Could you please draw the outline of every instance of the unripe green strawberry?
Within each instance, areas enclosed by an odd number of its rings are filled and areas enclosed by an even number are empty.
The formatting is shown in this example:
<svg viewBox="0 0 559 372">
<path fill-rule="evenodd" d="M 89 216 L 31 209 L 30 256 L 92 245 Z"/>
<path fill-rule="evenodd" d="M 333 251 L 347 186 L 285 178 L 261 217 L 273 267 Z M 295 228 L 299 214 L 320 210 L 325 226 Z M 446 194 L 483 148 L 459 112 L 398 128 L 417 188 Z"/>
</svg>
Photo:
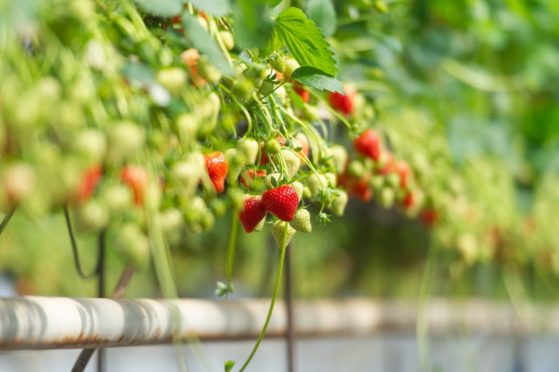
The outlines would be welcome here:
<svg viewBox="0 0 559 372">
<path fill-rule="evenodd" d="M 185 70 L 181 68 L 177 67 L 172 67 L 158 71 L 156 78 L 157 82 L 160 84 L 172 94 L 177 95 L 181 93 L 186 87 L 187 78 L 187 74 Z"/>
<path fill-rule="evenodd" d="M 145 204 L 147 210 L 153 212 L 158 211 L 161 203 L 162 195 L 161 188 L 159 184 L 151 182 L 146 186 L 145 200 L 144 204 Z"/>
<path fill-rule="evenodd" d="M 301 161 L 300 157 L 291 151 L 287 149 L 282 149 L 277 156 L 283 160 L 279 160 L 280 164 L 285 165 L 285 169 L 284 169 L 287 174 L 289 179 L 293 178 L 298 172 L 301 165 Z"/>
<path fill-rule="evenodd" d="M 264 79 L 261 84 L 259 88 L 259 92 L 263 97 L 267 97 L 269 95 L 274 91 L 275 85 L 274 81 L 270 79 Z"/>
<path fill-rule="evenodd" d="M 304 185 L 300 182 L 296 181 L 291 184 L 292 186 L 295 190 L 298 196 L 299 200 L 303 197 L 304 187 Z"/>
<path fill-rule="evenodd" d="M 205 203 L 203 199 L 199 197 L 192 197 L 194 198 L 189 198 L 183 208 L 183 214 L 186 222 L 190 224 L 197 223 L 202 220 L 203 213 L 207 208 Z"/>
<path fill-rule="evenodd" d="M 221 71 L 210 62 L 206 56 L 202 56 L 199 60 L 197 65 L 200 75 L 209 82 L 216 83 L 220 81 L 223 75 Z"/>
<path fill-rule="evenodd" d="M 308 177 L 307 181 L 307 185 L 309 188 L 312 196 L 316 195 L 323 190 L 328 186 L 328 181 L 324 175 L 320 174 L 313 173 L 312 175 Z"/>
<path fill-rule="evenodd" d="M 116 184 L 114 185 L 110 185 L 101 190 L 101 197 L 108 208 L 111 215 L 120 214 L 127 210 L 132 204 L 133 198 L 132 193 L 128 187 L 120 184 Z"/>
<path fill-rule="evenodd" d="M 272 225 L 272 235 L 274 239 L 280 248 L 281 249 L 285 248 L 289 244 L 296 232 L 296 230 L 287 222 L 279 220 Z"/>
<path fill-rule="evenodd" d="M 276 173 L 272 173 L 266 176 L 266 185 L 269 187 L 274 187 L 280 182 L 282 177 L 280 173 L 274 172 Z"/>
<path fill-rule="evenodd" d="M 312 226 L 310 212 L 306 209 L 299 209 L 296 213 L 294 219 L 290 223 L 291 227 L 298 231 L 308 233 L 312 232 Z"/>
<path fill-rule="evenodd" d="M 216 199 L 212 199 L 209 203 L 210 210 L 216 215 L 214 216 L 220 217 L 224 215 L 227 211 L 227 206 L 224 200 L 215 198 Z"/>
<path fill-rule="evenodd" d="M 347 164 L 348 159 L 348 155 L 347 151 L 343 146 L 339 145 L 335 145 L 330 148 L 330 151 L 336 172 L 339 174 L 343 173 Z"/>
<path fill-rule="evenodd" d="M 78 152 L 84 157 L 89 164 L 94 163 L 99 163 L 103 158 L 105 154 L 107 147 L 107 141 L 104 135 L 101 131 L 94 129 L 87 129 L 80 132 L 77 137 L 75 141 L 75 147 Z"/>
<path fill-rule="evenodd" d="M 29 196 L 33 192 L 36 177 L 34 169 L 30 166 L 24 163 L 18 163 L 7 166 L 0 175 L 0 191 L 5 191 L 6 198 L 11 206 L 14 206 Z"/>
<path fill-rule="evenodd" d="M 186 113 L 179 116 L 176 122 L 177 133 L 182 144 L 188 144 L 195 139 L 198 130 L 199 122 L 198 118 L 194 115 L 190 113 Z"/>
<path fill-rule="evenodd" d="M 372 188 L 375 192 L 380 192 L 386 184 L 384 176 L 376 175 L 375 175 L 370 178 L 369 183 Z"/>
<path fill-rule="evenodd" d="M 287 92 L 284 86 L 280 86 L 276 88 L 273 94 L 278 99 L 279 103 L 285 106 L 287 105 Z"/>
<path fill-rule="evenodd" d="M 286 66 L 285 57 L 279 54 L 275 54 L 270 57 L 270 64 L 273 69 L 281 73 L 284 73 Z"/>
<path fill-rule="evenodd" d="M 359 178 L 363 177 L 365 174 L 365 169 L 364 165 L 361 161 L 357 160 L 354 160 L 349 163 L 348 168 L 348 173 L 352 176 Z"/>
<path fill-rule="evenodd" d="M 167 240 L 170 244 L 175 244 L 179 242 L 181 238 L 184 225 L 184 219 L 182 215 L 178 209 L 174 208 L 169 208 L 159 213 L 159 218 L 162 230 Z"/>
<path fill-rule="evenodd" d="M 400 184 L 400 176 L 396 173 L 392 172 L 385 177 L 386 180 L 385 181 L 387 185 L 393 188 L 398 188 Z"/>
<path fill-rule="evenodd" d="M 233 49 L 235 45 L 233 36 L 231 32 L 227 31 L 219 31 L 219 36 L 223 44 L 227 50 L 231 50 Z"/>
<path fill-rule="evenodd" d="M 239 100 L 244 101 L 248 100 L 251 96 L 251 95 L 254 91 L 254 86 L 253 84 L 250 80 L 244 79 L 241 80 L 236 82 L 235 83 L 232 88 L 232 92 Z"/>
<path fill-rule="evenodd" d="M 110 230 L 110 237 L 111 245 L 120 256 L 127 262 L 138 268 L 142 268 L 146 266 L 149 260 L 149 246 L 148 239 L 137 225 L 133 223 L 126 223 L 121 226 Z"/>
<path fill-rule="evenodd" d="M 275 154 L 277 153 L 281 150 L 282 146 L 278 140 L 279 139 L 273 138 L 271 138 L 266 141 L 265 146 L 265 150 L 267 154 Z"/>
<path fill-rule="evenodd" d="M 301 66 L 299 64 L 295 59 L 291 58 L 287 58 L 285 61 L 285 66 L 283 74 L 285 80 L 290 80 L 294 71 Z"/>
<path fill-rule="evenodd" d="M 237 188 L 233 188 L 235 189 L 229 189 L 227 193 L 234 210 L 240 210 L 243 208 L 245 199 L 245 192 Z"/>
<path fill-rule="evenodd" d="M 389 10 L 388 6 L 384 1 L 380 0 L 376 0 L 373 5 L 376 10 L 381 13 L 387 13 Z"/>
<path fill-rule="evenodd" d="M 191 153 L 185 160 L 178 162 L 172 166 L 171 173 L 181 184 L 185 188 L 180 191 L 190 194 L 194 192 L 204 173 L 204 169 L 205 165 L 203 156 L 200 154 Z"/>
<path fill-rule="evenodd" d="M 348 197 L 347 193 L 343 191 L 339 191 L 334 197 L 329 208 L 336 216 L 341 216 L 343 215 L 348 201 Z"/>
<path fill-rule="evenodd" d="M 266 222 L 266 218 L 263 218 L 255 227 L 253 231 L 257 232 L 262 230 L 264 227 Z"/>
<path fill-rule="evenodd" d="M 208 209 L 207 209 L 203 211 L 201 218 L 200 224 L 202 228 L 203 231 L 208 231 L 212 229 L 214 225 L 215 221 L 215 218 L 212 212 Z"/>
<path fill-rule="evenodd" d="M 248 138 L 238 141 L 237 148 L 241 154 L 243 154 L 246 160 L 246 164 L 254 164 L 257 158 L 259 150 L 259 145 L 257 141 L 253 139 Z"/>
<path fill-rule="evenodd" d="M 380 203 L 383 207 L 387 208 L 391 208 L 394 204 L 395 198 L 395 192 L 393 188 L 388 187 L 384 187 L 381 191 L 380 196 Z"/>
<path fill-rule="evenodd" d="M 328 188 L 329 187 L 333 188 L 335 187 L 337 182 L 337 178 L 335 174 L 330 172 L 328 172 L 324 174 L 324 176 L 327 181 Z"/>
<path fill-rule="evenodd" d="M 78 206 L 74 213 L 75 213 L 75 224 L 78 231 L 85 232 L 97 231 L 106 226 L 109 218 L 108 209 L 101 203 L 95 200 L 91 200 Z"/>
<path fill-rule="evenodd" d="M 145 136 L 143 128 L 131 122 L 121 122 L 114 124 L 110 127 L 108 137 L 109 142 L 108 151 L 108 160 L 112 163 L 120 162 L 135 156 L 136 152 L 142 148 L 144 144 Z"/>
</svg>

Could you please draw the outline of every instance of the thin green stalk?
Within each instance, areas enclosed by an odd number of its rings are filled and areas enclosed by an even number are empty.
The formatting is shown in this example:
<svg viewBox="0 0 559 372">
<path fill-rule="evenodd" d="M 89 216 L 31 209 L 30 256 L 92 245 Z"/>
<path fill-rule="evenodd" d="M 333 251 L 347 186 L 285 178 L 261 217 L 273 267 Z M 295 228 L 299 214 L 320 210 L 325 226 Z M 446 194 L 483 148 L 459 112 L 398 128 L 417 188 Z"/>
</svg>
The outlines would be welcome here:
<svg viewBox="0 0 559 372">
<path fill-rule="evenodd" d="M 270 305 L 265 322 L 263 326 L 256 342 L 249 356 L 239 371 L 240 372 L 244 371 L 251 361 L 257 350 L 266 333 L 273 311 L 280 286 L 283 268 L 286 249 L 288 245 L 284 245 L 286 246 L 281 247 L 278 269 L 275 280 L 274 288 Z M 287 237 L 288 229 L 285 229 L 283 242 Z"/>
<path fill-rule="evenodd" d="M 232 213 L 232 220 L 230 238 L 228 246 L 227 266 L 227 270 L 226 274 L 227 278 L 227 283 L 229 288 L 232 288 L 233 276 L 234 261 L 236 244 L 239 224 L 239 219 L 236 214 L 237 213 Z"/>
</svg>

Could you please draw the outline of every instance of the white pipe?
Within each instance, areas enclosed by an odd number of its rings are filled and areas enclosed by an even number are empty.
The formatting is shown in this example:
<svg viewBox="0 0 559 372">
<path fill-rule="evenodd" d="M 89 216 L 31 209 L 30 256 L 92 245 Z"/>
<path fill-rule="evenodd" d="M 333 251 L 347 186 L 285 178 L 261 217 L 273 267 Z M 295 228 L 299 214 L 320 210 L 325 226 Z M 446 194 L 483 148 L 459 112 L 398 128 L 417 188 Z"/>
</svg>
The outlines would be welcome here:
<svg viewBox="0 0 559 372">
<path fill-rule="evenodd" d="M 184 339 L 195 335 L 203 339 L 255 338 L 264 322 L 269 300 L 205 300 L 183 299 L 174 301 L 145 299 L 122 300 L 51 297 L 0 298 L 0 349 L 28 349 L 73 348 L 108 346 L 120 346 L 169 342 L 174 334 Z M 295 303 L 295 331 L 300 336 L 362 335 L 383 331 L 415 332 L 418 308 L 412 303 L 377 301 L 362 299 L 300 301 Z M 459 303 L 437 300 L 429 300 L 426 317 L 431 334 L 465 331 L 505 334 L 531 332 L 544 332 L 559 333 L 559 308 L 526 307 L 515 311 L 508 305 L 476 300 Z M 284 333 L 286 322 L 286 313 L 281 301 L 276 307 L 270 323 L 268 335 L 278 336 Z M 173 306 L 180 315 L 180 324 L 173 322 L 172 310 Z"/>
</svg>

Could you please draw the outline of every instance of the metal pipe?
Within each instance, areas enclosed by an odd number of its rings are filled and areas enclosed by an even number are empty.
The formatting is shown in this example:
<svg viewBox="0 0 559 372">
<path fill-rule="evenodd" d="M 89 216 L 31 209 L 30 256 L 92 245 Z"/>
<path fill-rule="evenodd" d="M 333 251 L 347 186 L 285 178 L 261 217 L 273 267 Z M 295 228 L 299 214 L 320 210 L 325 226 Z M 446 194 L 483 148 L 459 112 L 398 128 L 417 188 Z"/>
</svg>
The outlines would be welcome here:
<svg viewBox="0 0 559 372">
<path fill-rule="evenodd" d="M 206 340 L 218 340 L 255 338 L 264 320 L 269 303 L 269 299 L 249 300 L 155 300 L 151 299 L 119 300 L 82 298 L 38 297 L 0 298 L 0 349 L 90 348 L 165 343 L 170 342 L 173 334 L 185 339 L 194 335 Z M 417 309 L 414 303 L 375 301 L 357 298 L 342 300 L 296 301 L 293 308 L 297 315 L 294 326 L 297 337 L 349 335 L 356 336 L 388 331 L 413 333 L 416 325 Z M 520 334 L 538 332 L 559 334 L 559 307 L 540 308 L 526 307 L 523 313 L 519 314 L 509 305 L 481 301 L 453 302 L 431 300 L 428 306 L 426 318 L 430 334 L 445 334 L 465 331 L 511 335 L 514 331 Z M 284 304 L 279 303 L 271 319 L 268 335 L 272 337 L 284 336 L 286 327 L 286 313 Z M 181 319 L 180 325 L 172 322 L 171 309 L 175 305 Z"/>
</svg>

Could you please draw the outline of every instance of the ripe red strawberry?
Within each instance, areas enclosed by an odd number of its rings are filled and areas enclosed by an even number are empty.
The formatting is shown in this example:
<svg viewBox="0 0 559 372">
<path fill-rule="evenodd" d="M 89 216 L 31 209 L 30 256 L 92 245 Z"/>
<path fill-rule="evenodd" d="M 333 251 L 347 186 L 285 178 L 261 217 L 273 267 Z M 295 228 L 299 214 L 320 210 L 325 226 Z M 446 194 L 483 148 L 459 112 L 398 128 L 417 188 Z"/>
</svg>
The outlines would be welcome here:
<svg viewBox="0 0 559 372">
<path fill-rule="evenodd" d="M 100 181 L 102 176 L 102 168 L 98 165 L 94 165 L 86 170 L 81 183 L 77 192 L 77 197 L 78 201 L 86 201 L 94 194 L 96 187 Z"/>
<path fill-rule="evenodd" d="M 310 95 L 309 91 L 304 88 L 304 87 L 299 85 L 295 85 L 293 88 L 296 93 L 300 96 L 303 101 L 303 102 L 308 103 L 310 99 Z"/>
<path fill-rule="evenodd" d="M 134 165 L 130 165 L 123 168 L 121 172 L 121 180 L 127 184 L 132 190 L 134 198 L 134 203 L 137 205 L 143 205 L 145 193 L 148 185 L 149 179 L 148 173 L 143 167 Z"/>
<path fill-rule="evenodd" d="M 349 86 L 344 86 L 344 95 L 337 92 L 334 92 L 329 95 L 329 101 L 331 106 L 336 110 L 342 113 L 347 116 L 351 115 L 353 113 L 354 107 L 355 90 Z"/>
<path fill-rule="evenodd" d="M 266 210 L 262 202 L 262 198 L 259 196 L 247 196 L 244 201 L 244 205 L 239 215 L 239 218 L 246 232 L 252 232 L 255 228 L 262 220 L 266 214 Z"/>
<path fill-rule="evenodd" d="M 254 169 L 249 169 L 241 175 L 240 182 L 240 184 L 249 189 L 254 185 L 254 181 L 258 178 L 263 177 L 265 177 L 267 173 L 265 170 L 261 170 L 259 169 L 255 171 Z"/>
<path fill-rule="evenodd" d="M 402 201 L 402 206 L 403 204 L 404 209 L 409 209 L 413 206 L 415 202 L 415 198 L 413 193 L 411 192 L 407 192 L 407 193 Z"/>
<path fill-rule="evenodd" d="M 284 185 L 267 191 L 263 194 L 262 201 L 266 210 L 270 212 L 280 219 L 288 222 L 293 219 L 297 210 L 299 199 L 296 191 L 291 185 Z"/>
<path fill-rule="evenodd" d="M 433 208 L 425 208 L 420 215 L 420 218 L 423 223 L 426 227 L 430 227 L 435 223 L 437 222 L 438 218 L 438 212 Z"/>
<path fill-rule="evenodd" d="M 217 193 L 223 192 L 225 183 L 225 179 L 227 175 L 229 168 L 228 164 L 225 158 L 223 153 L 219 152 L 214 152 L 209 154 L 205 155 L 205 161 L 208 174 L 212 182 Z"/>
<path fill-rule="evenodd" d="M 381 153 L 381 146 L 380 136 L 372 129 L 366 129 L 354 142 L 354 147 L 356 151 L 362 154 L 375 160 L 379 160 Z"/>
<path fill-rule="evenodd" d="M 181 54 L 181 58 L 183 62 L 189 69 L 191 82 L 197 87 L 200 87 L 206 84 L 207 81 L 200 75 L 200 70 L 199 66 L 200 54 L 197 49 L 192 48 L 186 50 Z"/>
<path fill-rule="evenodd" d="M 404 161 L 398 161 L 395 165 L 395 169 L 400 179 L 400 188 L 404 190 L 408 188 L 410 175 L 410 168 L 408 164 Z"/>
</svg>

